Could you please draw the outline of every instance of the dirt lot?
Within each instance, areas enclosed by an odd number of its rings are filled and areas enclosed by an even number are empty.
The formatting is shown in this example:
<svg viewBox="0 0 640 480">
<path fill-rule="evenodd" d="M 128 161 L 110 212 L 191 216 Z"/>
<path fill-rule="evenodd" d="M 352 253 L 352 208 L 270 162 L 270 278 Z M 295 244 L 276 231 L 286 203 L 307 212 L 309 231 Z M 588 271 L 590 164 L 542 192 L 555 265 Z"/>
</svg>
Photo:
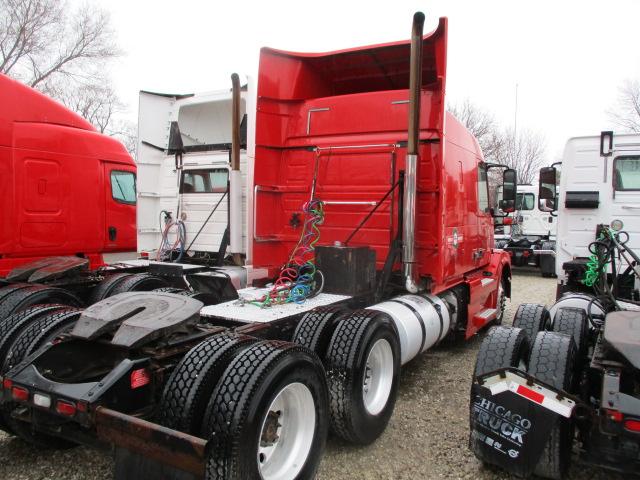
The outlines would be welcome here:
<svg viewBox="0 0 640 480">
<path fill-rule="evenodd" d="M 384 435 L 370 447 L 353 447 L 331 437 L 319 474 L 319 480 L 348 479 L 509 479 L 509 475 L 483 468 L 467 448 L 468 426 L 468 394 L 470 377 L 481 338 L 478 337 L 457 347 L 439 348 L 427 353 L 403 368 L 400 391 L 394 415 Z M 111 478 L 112 463 L 109 456 L 86 448 L 79 448 L 64 452 L 39 452 L 21 442 L 0 433 L 0 480 L 98 480 Z M 555 279 L 542 279 L 536 271 L 520 271 L 514 277 L 512 301 L 508 305 L 506 323 L 510 322 L 517 305 L 524 302 L 536 302 L 553 303 L 555 292 Z M 571 479 L 621 480 L 622 477 L 583 467 L 575 462 L 569 475 Z"/>
</svg>

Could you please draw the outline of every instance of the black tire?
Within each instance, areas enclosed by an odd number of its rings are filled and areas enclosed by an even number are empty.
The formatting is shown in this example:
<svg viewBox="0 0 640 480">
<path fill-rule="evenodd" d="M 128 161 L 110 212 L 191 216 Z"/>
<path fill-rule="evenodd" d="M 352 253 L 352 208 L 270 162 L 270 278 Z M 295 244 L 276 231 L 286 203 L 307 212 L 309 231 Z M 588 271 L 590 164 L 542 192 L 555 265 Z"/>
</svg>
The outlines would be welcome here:
<svg viewBox="0 0 640 480">
<path fill-rule="evenodd" d="M 193 435 L 199 435 L 202 428 L 202 422 L 208 402 L 215 387 L 225 370 L 236 355 L 257 341 L 254 337 L 247 336 L 230 333 L 223 333 L 209 338 L 191 349 L 174 369 L 165 386 L 161 400 L 158 415 L 158 420 L 161 425 Z"/>
<path fill-rule="evenodd" d="M 214 391 L 204 420 L 203 437 L 210 438 L 205 478 L 209 480 L 216 479 L 234 480 L 260 478 L 258 455 L 260 444 L 265 433 L 263 427 L 273 401 L 284 388 L 300 384 L 308 390 L 313 400 L 315 422 L 307 455 L 300 463 L 299 471 L 290 475 L 297 480 L 314 478 L 325 446 L 329 423 L 328 396 L 324 370 L 318 357 L 308 349 L 288 342 L 276 341 L 263 341 L 252 346 L 236 357 L 228 367 Z"/>
<path fill-rule="evenodd" d="M 529 352 L 529 342 L 525 331 L 519 328 L 503 326 L 497 326 L 490 329 L 484 339 L 478 352 L 474 369 L 474 377 L 486 374 L 499 369 L 511 367 L 517 368 L 523 366 L 526 362 Z"/>
<path fill-rule="evenodd" d="M 495 319 L 491 323 L 492 326 L 498 326 L 502 324 L 504 319 L 505 309 L 506 311 L 507 291 L 506 278 L 503 276 L 500 281 L 500 289 L 498 290 L 497 309 L 498 311 Z"/>
<path fill-rule="evenodd" d="M 571 336 L 554 332 L 538 332 L 532 347 L 529 362 L 528 373 L 540 380 L 556 388 L 570 393 L 574 378 L 576 351 L 575 343 Z M 573 435 L 573 426 L 570 419 L 558 416 L 552 429 L 542 454 L 536 466 L 534 473 L 540 477 L 559 480 L 566 474 L 569 465 L 571 454 Z"/>
<path fill-rule="evenodd" d="M 547 309 L 544 305 L 524 303 L 519 306 L 514 316 L 513 323 L 513 327 L 519 328 L 525 331 L 530 343 L 532 343 L 536 337 L 537 333 L 546 329 L 550 322 L 550 317 Z"/>
<path fill-rule="evenodd" d="M 0 322 L 0 369 L 1 369 L 9 349 L 18 334 L 25 326 L 43 316 L 69 307 L 61 305 L 37 305 L 23 310 L 8 317 Z M 11 428 L 8 423 L 4 420 L 4 416 L 0 412 L 0 429 L 12 434 Z"/>
<path fill-rule="evenodd" d="M 105 277 L 99 284 L 94 287 L 90 294 L 88 304 L 89 306 L 99 302 L 111 296 L 114 289 L 122 282 L 134 274 L 122 273 L 116 273 Z"/>
<path fill-rule="evenodd" d="M 26 325 L 20 331 L 13 342 L 1 368 L 0 373 L 4 374 L 46 343 L 62 333 L 71 329 L 81 314 L 81 310 L 77 309 L 66 308 L 66 309 L 49 312 Z M 26 442 L 40 448 L 55 449 L 68 449 L 77 445 L 73 442 L 33 430 L 30 424 L 11 417 L 11 412 L 14 407 L 11 403 L 3 404 L 1 414 L 10 431 Z"/>
<path fill-rule="evenodd" d="M 588 343 L 588 322 L 585 310 L 578 308 L 563 307 L 558 310 L 555 316 L 553 324 L 553 331 L 569 335 L 573 338 L 576 348 L 578 357 L 581 361 L 586 353 Z"/>
<path fill-rule="evenodd" d="M 400 349 L 398 333 L 394 322 L 387 314 L 371 310 L 355 310 L 338 324 L 332 336 L 325 359 L 330 397 L 331 429 L 337 435 L 350 442 L 366 445 L 376 440 L 384 431 L 393 412 L 397 395 L 400 366 Z M 365 373 L 370 352 L 378 340 L 386 340 L 392 351 L 392 380 L 390 390 L 383 408 L 377 414 L 371 414 L 366 408 L 364 398 L 364 385 Z"/>
<path fill-rule="evenodd" d="M 83 305 L 80 299 L 70 292 L 60 288 L 41 285 L 31 285 L 26 287 L 15 290 L 4 297 L 0 303 L 0 319 L 3 319 L 14 313 L 34 305 L 41 304 L 61 304 L 76 307 Z"/>
<path fill-rule="evenodd" d="M 167 287 L 167 282 L 165 279 L 152 275 L 144 273 L 140 273 L 131 275 L 116 283 L 113 289 L 110 291 L 109 296 L 113 296 L 121 293 L 143 291 L 151 291 L 158 288 Z"/>
<path fill-rule="evenodd" d="M 292 342 L 306 347 L 313 351 L 322 359 L 324 359 L 333 333 L 337 325 L 349 312 L 347 309 L 333 306 L 318 307 L 304 314 L 297 325 L 292 338 Z"/>
<path fill-rule="evenodd" d="M 220 303 L 220 299 L 216 294 L 204 292 L 193 292 L 185 290 L 177 293 L 181 295 L 187 296 L 200 301 L 206 306 L 210 305 L 214 305 Z"/>
<path fill-rule="evenodd" d="M 15 284 L 11 284 L 3 286 L 0 290 L 0 305 L 6 297 L 16 291 L 22 289 L 32 286 L 32 284 L 24 283 L 19 283 Z"/>
<path fill-rule="evenodd" d="M 82 311 L 75 308 L 65 308 L 65 309 L 53 311 L 39 317 L 35 320 L 25 325 L 18 333 L 8 350 L 2 366 L 1 373 L 5 373 L 15 366 L 28 356 L 46 343 L 62 333 L 69 331 L 75 324 L 79 317 Z"/>
<path fill-rule="evenodd" d="M 185 291 L 185 290 L 181 288 L 171 287 L 163 287 L 159 288 L 153 289 L 154 292 L 171 293 L 176 294 L 180 294 Z"/>
</svg>

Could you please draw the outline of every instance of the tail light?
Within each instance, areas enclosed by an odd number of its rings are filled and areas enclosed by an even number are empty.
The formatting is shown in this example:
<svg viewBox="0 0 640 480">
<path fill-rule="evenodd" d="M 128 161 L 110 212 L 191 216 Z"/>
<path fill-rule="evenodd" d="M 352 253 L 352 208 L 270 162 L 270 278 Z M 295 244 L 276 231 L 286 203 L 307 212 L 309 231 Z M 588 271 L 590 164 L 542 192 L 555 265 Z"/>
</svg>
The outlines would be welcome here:
<svg viewBox="0 0 640 480">
<path fill-rule="evenodd" d="M 512 225 L 513 223 L 513 218 L 511 217 L 504 217 L 503 222 L 504 225 Z"/>
<path fill-rule="evenodd" d="M 619 411 L 616 410 L 606 409 L 606 413 L 608 417 L 611 421 L 617 422 L 621 422 L 623 418 L 623 414 Z"/>
<path fill-rule="evenodd" d="M 10 390 L 12 386 L 12 381 L 8 378 L 4 378 L 2 383 L 4 389 Z"/>
<path fill-rule="evenodd" d="M 640 420 L 625 420 L 624 425 L 625 429 L 634 432 L 640 433 Z"/>
<path fill-rule="evenodd" d="M 28 401 L 29 397 L 29 391 L 22 387 L 18 387 L 16 386 L 12 388 L 12 398 L 17 401 Z"/>
<path fill-rule="evenodd" d="M 136 389 L 146 385 L 150 383 L 150 376 L 148 371 L 144 368 L 132 371 L 130 378 L 131 389 Z"/>
<path fill-rule="evenodd" d="M 56 404 L 56 412 L 62 415 L 71 417 L 75 415 L 77 410 L 76 406 L 74 403 L 62 400 L 58 400 Z"/>
</svg>

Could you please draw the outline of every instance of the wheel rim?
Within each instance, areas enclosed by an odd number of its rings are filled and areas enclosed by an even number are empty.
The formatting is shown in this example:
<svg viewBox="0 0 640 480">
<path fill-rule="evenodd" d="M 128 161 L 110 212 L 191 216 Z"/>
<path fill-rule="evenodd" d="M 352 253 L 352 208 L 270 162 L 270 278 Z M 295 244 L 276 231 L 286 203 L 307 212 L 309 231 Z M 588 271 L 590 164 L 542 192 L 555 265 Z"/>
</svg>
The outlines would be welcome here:
<svg viewBox="0 0 640 480">
<path fill-rule="evenodd" d="M 368 413 L 372 415 L 376 415 L 380 413 L 386 405 L 391 392 L 394 371 L 393 352 L 390 343 L 385 339 L 379 339 L 373 346 L 370 351 L 367 359 L 363 376 L 363 397 L 364 405 Z"/>
<path fill-rule="evenodd" d="M 263 419 L 258 441 L 258 452 L 257 459 L 260 475 L 263 480 L 285 480 L 295 478 L 303 468 L 312 446 L 316 423 L 315 404 L 312 394 L 306 385 L 296 382 L 286 386 L 276 395 Z"/>
</svg>

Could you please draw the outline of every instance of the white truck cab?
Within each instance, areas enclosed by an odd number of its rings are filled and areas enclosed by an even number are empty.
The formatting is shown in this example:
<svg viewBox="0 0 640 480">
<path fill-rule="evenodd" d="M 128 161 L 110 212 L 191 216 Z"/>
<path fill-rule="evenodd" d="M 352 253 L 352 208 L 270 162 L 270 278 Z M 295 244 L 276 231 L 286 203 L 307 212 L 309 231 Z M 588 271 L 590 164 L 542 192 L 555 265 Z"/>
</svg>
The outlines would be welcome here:
<svg viewBox="0 0 640 480">
<path fill-rule="evenodd" d="M 611 132 L 602 132 L 600 136 L 575 137 L 568 140 L 562 160 L 562 176 L 552 167 L 542 169 L 540 175 L 540 198 L 547 201 L 558 212 L 557 232 L 556 269 L 558 273 L 558 295 L 567 290 L 569 285 L 580 281 L 586 262 L 590 256 L 589 245 L 599 236 L 598 227 L 604 225 L 624 230 L 629 236 L 628 246 L 635 250 L 640 249 L 640 134 L 615 134 Z M 627 266 L 622 258 L 619 266 L 624 270 Z M 638 286 L 627 285 L 635 290 Z M 554 187 L 559 184 L 559 190 Z"/>
<path fill-rule="evenodd" d="M 197 94 L 177 95 L 141 91 L 139 99 L 139 124 L 137 153 L 138 187 L 138 251 L 153 260 L 159 255 L 165 227 L 170 222 L 183 222 L 178 228 L 184 228 L 185 245 L 181 246 L 185 255 L 210 258 L 215 262 L 220 262 L 228 255 L 233 255 L 244 264 L 250 259 L 250 243 L 247 234 L 253 213 L 246 207 L 251 195 L 248 190 L 253 172 L 255 117 L 246 113 L 255 110 L 255 85 L 250 77 L 240 92 L 240 127 L 241 145 L 239 171 L 233 172 L 231 158 L 232 128 L 232 88 Z M 179 232 L 173 228 L 168 235 L 168 241 L 172 245 Z"/>
<path fill-rule="evenodd" d="M 504 218 L 500 225 L 496 225 L 496 247 L 507 251 L 511 254 L 513 266 L 521 266 L 530 265 L 540 268 L 542 276 L 553 276 L 555 272 L 554 265 L 555 265 L 554 254 L 556 235 L 556 217 L 550 209 L 546 207 L 546 202 L 540 202 L 538 198 L 538 186 L 527 184 L 518 184 L 514 214 Z M 501 192 L 497 191 L 499 197 Z"/>
</svg>

